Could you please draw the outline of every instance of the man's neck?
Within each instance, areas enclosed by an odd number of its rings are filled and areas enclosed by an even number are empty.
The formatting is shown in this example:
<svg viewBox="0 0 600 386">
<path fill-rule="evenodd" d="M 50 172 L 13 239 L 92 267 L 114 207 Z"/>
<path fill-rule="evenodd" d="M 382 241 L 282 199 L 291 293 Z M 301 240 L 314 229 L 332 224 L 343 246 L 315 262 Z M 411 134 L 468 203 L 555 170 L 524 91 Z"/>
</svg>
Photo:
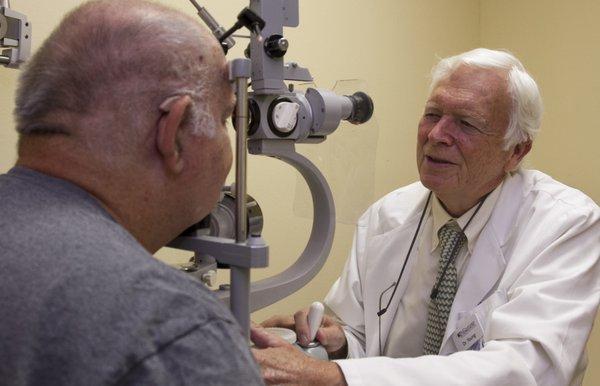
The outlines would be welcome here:
<svg viewBox="0 0 600 386">
<path fill-rule="evenodd" d="M 462 193 L 443 194 L 443 193 L 434 192 L 439 201 L 448 214 L 449 214 L 454 218 L 458 218 L 475 206 L 486 196 L 500 185 L 504 178 L 504 175 L 502 177 L 491 183 L 485 188 L 480 190 L 477 194 L 469 195 Z"/>
<path fill-rule="evenodd" d="M 25 167 L 74 184 L 86 191 L 95 198 L 111 217 L 128 231 L 149 253 L 154 253 L 166 243 L 170 241 L 171 233 L 168 229 L 168 221 L 148 217 L 157 211 L 148 211 L 149 207 L 161 207 L 153 204 L 157 201 L 153 197 L 153 193 L 141 187 L 138 183 L 141 176 L 134 178 L 119 175 L 118 171 L 107 171 L 100 167 L 94 167 L 93 162 L 82 162 L 76 157 L 61 152 L 61 161 L 52 156 L 42 158 L 24 153 L 19 156 L 16 165 Z"/>
<path fill-rule="evenodd" d="M 465 213 L 473 207 L 479 202 L 481 198 L 480 198 L 475 201 L 469 201 L 459 202 L 448 200 L 436 195 L 440 203 L 446 212 L 454 218 L 459 218 Z M 447 202 L 451 202 L 450 206 Z"/>
</svg>

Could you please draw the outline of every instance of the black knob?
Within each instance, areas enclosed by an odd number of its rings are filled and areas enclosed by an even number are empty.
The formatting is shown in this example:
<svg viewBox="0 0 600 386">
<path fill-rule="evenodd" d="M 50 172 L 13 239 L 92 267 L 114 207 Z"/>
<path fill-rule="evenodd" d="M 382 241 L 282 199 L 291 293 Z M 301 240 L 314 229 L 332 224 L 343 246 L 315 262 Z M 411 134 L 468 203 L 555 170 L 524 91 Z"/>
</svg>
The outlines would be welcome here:
<svg viewBox="0 0 600 386">
<path fill-rule="evenodd" d="M 267 54 L 271 57 L 275 58 L 279 58 L 284 56 L 289 46 L 289 42 L 281 35 L 276 34 L 270 36 L 265 42 L 265 50 Z"/>
</svg>

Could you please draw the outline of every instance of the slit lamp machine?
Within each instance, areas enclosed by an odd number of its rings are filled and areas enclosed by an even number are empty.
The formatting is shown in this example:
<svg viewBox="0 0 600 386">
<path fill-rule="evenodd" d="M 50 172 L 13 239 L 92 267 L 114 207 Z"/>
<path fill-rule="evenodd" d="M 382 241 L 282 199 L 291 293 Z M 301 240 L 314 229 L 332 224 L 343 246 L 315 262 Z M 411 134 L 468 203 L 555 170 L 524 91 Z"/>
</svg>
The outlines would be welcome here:
<svg viewBox="0 0 600 386">
<path fill-rule="evenodd" d="M 330 252 L 335 229 L 335 206 L 329 185 L 321 172 L 309 159 L 296 152 L 295 144 L 320 143 L 336 130 L 342 119 L 358 125 L 369 120 L 374 112 L 371 97 L 360 91 L 346 97 L 325 89 L 309 88 L 304 92 L 295 91 L 292 82 L 313 82 L 310 71 L 294 62 L 283 61 L 290 43 L 284 36 L 283 27 L 297 27 L 299 23 L 299 0 L 250 0 L 250 4 L 240 12 L 233 27 L 227 31 L 195 0 L 189 0 L 226 52 L 235 45 L 234 32 L 243 28 L 250 30 L 249 45 L 244 51 L 246 58 L 237 58 L 230 61 L 230 79 L 235 85 L 237 101 L 232 121 L 236 130 L 235 157 L 235 183 L 230 187 L 225 187 L 223 197 L 211 214 L 172 241 L 168 246 L 195 252 L 192 260 L 180 268 L 210 285 L 218 268 L 229 268 L 231 282 L 214 291 L 221 300 L 229 304 L 232 312 L 245 332 L 249 336 L 250 313 L 274 303 L 298 290 L 308 283 L 323 266 Z M 268 266 L 268 246 L 261 236 L 263 220 L 259 204 L 246 193 L 247 153 L 273 157 L 289 164 L 301 174 L 309 188 L 313 204 L 313 220 L 309 239 L 303 251 L 294 263 L 282 272 L 271 277 L 254 282 L 250 280 L 250 269 Z M 0 64 L 15 69 L 29 57 L 31 46 L 31 26 L 26 16 L 12 10 L 8 0 L 0 0 Z"/>
</svg>

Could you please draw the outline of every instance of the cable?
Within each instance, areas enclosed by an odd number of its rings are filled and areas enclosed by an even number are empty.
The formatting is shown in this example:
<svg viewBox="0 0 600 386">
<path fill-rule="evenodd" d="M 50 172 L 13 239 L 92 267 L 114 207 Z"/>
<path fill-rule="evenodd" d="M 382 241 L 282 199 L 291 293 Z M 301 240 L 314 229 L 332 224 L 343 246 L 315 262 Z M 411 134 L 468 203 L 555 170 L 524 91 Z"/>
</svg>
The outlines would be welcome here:
<svg viewBox="0 0 600 386">
<path fill-rule="evenodd" d="M 385 308 L 381 309 L 377 312 L 378 317 L 381 317 L 387 310 L 396 292 L 399 283 L 404 271 L 415 242 L 428 206 L 431 198 L 432 192 L 430 191 L 428 195 L 427 200 L 423 209 L 421 215 L 417 228 L 415 232 L 408 251 L 406 256 L 401 270 L 398 279 L 395 284 L 394 289 L 390 298 Z"/>
<path fill-rule="evenodd" d="M 379 299 L 379 308 L 381 311 L 381 306 L 383 295 L 393 287 L 396 285 L 396 282 L 393 282 L 390 286 L 383 291 L 381 293 Z M 382 352 L 382 348 L 381 335 L 379 332 L 379 340 L 380 356 L 383 355 Z M 378 320 L 379 325 L 378 327 L 380 332 L 381 330 L 381 317 L 378 317 Z M 379 314 L 378 312 L 378 316 L 380 316 Z"/>
</svg>

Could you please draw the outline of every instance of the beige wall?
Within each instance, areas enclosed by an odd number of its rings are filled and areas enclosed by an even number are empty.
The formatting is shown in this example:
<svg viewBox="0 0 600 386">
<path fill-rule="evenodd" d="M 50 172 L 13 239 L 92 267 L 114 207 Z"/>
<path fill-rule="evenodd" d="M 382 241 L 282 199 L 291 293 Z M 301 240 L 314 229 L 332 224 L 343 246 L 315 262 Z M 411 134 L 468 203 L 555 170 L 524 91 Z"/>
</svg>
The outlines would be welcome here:
<svg viewBox="0 0 600 386">
<path fill-rule="evenodd" d="M 593 146 L 600 139 L 595 112 L 600 111 L 600 79 L 594 70 L 600 68 L 599 31 L 593 20 L 600 18 L 600 6 L 594 1 L 581 1 L 401 0 L 301 0 L 300 28 L 286 30 L 292 46 L 287 57 L 309 68 L 319 87 L 331 88 L 338 79 L 364 78 L 375 101 L 378 142 L 376 148 L 363 151 L 375 151 L 375 162 L 371 165 L 367 154 L 344 154 L 340 161 L 348 165 L 367 163 L 375 178 L 373 187 L 364 187 L 358 180 L 352 192 L 335 192 L 335 199 L 340 203 L 348 202 L 347 195 L 358 190 L 371 189 L 376 197 L 417 178 L 414 161 L 415 129 L 426 94 L 428 73 L 437 58 L 480 46 L 508 48 L 518 55 L 540 83 L 546 106 L 543 130 L 528 161 L 531 166 L 547 172 L 564 182 L 582 189 L 598 202 L 600 198 L 600 185 L 596 176 L 600 163 L 600 153 Z M 259 200 L 266 217 L 264 236 L 271 249 L 271 267 L 253 272 L 254 279 L 269 276 L 286 268 L 301 251 L 308 236 L 310 221 L 294 213 L 297 174 L 284 163 L 261 157 L 249 157 L 249 192 Z M 345 223 L 338 223 L 332 253 L 324 268 L 310 284 L 285 300 L 253 314 L 256 321 L 275 313 L 290 313 L 316 299 L 322 298 L 341 270 L 351 243 L 353 227 Z M 0 69 L 0 165 L 0 170 L 7 170 L 14 161 L 16 136 L 13 132 L 11 114 L 17 71 Z M 13 0 L 11 6 L 29 16 L 34 28 L 34 49 L 46 37 L 65 12 L 81 2 L 74 0 L 38 1 Z M 202 2 L 222 24 L 231 25 L 237 12 L 248 2 L 241 0 L 206 0 Z M 171 262 L 184 259 L 188 255 L 164 249 L 158 253 L 161 258 Z M 186 0 L 163 0 L 162 2 L 194 14 Z M 592 358 L 600 356 L 600 335 L 591 342 Z M 592 361 L 586 383 L 592 385 L 600 381 L 593 368 Z M 344 132 L 341 128 L 331 140 L 344 141 Z M 231 52 L 230 57 L 240 56 L 243 43 Z"/>
</svg>

